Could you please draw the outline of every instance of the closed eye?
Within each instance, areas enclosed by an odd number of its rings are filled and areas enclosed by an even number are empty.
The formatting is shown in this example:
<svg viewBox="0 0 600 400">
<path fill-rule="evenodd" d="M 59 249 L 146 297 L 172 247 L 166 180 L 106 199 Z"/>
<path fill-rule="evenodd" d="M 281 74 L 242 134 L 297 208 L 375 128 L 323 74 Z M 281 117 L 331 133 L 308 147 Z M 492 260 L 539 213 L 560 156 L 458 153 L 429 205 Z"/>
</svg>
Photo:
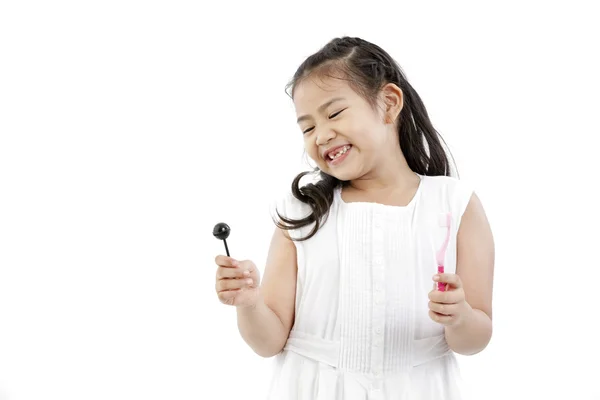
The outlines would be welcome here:
<svg viewBox="0 0 600 400">
<path fill-rule="evenodd" d="M 343 109 L 333 114 L 329 117 L 331 119 L 335 117 L 344 111 L 346 109 Z"/>
<path fill-rule="evenodd" d="M 343 109 L 335 113 L 330 115 L 329 119 L 333 119 L 334 118 L 343 112 L 346 109 Z M 314 127 L 310 127 L 312 128 L 309 128 L 302 132 L 305 134 L 309 132 L 314 129 Z"/>
</svg>

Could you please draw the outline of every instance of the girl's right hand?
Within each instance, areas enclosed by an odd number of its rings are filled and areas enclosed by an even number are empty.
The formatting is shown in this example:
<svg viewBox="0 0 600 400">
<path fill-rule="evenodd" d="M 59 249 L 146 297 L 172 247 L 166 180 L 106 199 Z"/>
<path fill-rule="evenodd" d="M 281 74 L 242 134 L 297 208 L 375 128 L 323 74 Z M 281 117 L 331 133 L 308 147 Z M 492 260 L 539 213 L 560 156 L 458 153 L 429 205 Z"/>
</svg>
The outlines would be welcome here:
<svg viewBox="0 0 600 400">
<path fill-rule="evenodd" d="M 215 260 L 218 267 L 216 274 L 216 290 L 219 300 L 224 304 L 239 307 L 252 307 L 256 305 L 259 295 L 260 276 L 258 270 L 253 262 L 248 260 L 238 261 L 230 257 L 219 255 Z"/>
</svg>

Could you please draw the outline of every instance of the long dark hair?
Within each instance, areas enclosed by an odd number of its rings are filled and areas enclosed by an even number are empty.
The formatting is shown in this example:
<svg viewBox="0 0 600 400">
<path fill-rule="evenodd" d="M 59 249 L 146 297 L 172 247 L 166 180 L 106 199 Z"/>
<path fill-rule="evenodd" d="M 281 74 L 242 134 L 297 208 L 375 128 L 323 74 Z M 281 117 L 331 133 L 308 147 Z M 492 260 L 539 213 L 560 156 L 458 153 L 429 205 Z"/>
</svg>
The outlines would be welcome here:
<svg viewBox="0 0 600 400">
<path fill-rule="evenodd" d="M 436 176 L 451 176 L 448 158 L 442 144 L 443 139 L 433 127 L 425 107 L 420 97 L 407 80 L 400 66 L 389 54 L 377 45 L 356 37 L 342 37 L 333 39 L 318 51 L 306 59 L 299 67 L 291 80 L 286 86 L 286 93 L 291 87 L 292 91 L 288 95 L 293 99 L 293 90 L 302 81 L 311 75 L 344 76 L 347 80 L 349 85 L 370 104 L 375 107 L 380 89 L 389 82 L 396 85 L 403 91 L 403 107 L 397 121 L 400 148 L 411 170 L 421 175 Z M 306 240 L 314 236 L 328 215 L 335 189 L 340 186 L 347 186 L 350 181 L 341 181 L 334 177 L 321 171 L 317 168 L 313 171 L 304 171 L 296 176 L 291 186 L 293 196 L 300 201 L 309 205 L 312 210 L 311 214 L 301 219 L 292 219 L 283 216 L 277 211 L 280 221 L 274 221 L 278 227 L 285 230 L 298 229 L 314 223 L 312 230 L 304 238 L 293 238 L 298 241 Z M 317 182 L 300 186 L 301 179 L 312 172 L 317 173 L 319 178 Z"/>
</svg>

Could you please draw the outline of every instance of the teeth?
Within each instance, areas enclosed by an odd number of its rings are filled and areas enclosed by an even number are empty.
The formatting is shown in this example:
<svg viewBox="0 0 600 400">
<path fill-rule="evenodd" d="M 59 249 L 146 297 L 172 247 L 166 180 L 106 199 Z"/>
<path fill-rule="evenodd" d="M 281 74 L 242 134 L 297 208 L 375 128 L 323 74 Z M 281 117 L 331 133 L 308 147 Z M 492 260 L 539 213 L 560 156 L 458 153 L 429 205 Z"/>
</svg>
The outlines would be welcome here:
<svg viewBox="0 0 600 400">
<path fill-rule="evenodd" d="M 332 159 L 332 160 L 337 158 L 344 154 L 349 150 L 350 146 L 344 146 L 343 148 L 336 153 L 329 153 L 329 158 Z"/>
</svg>

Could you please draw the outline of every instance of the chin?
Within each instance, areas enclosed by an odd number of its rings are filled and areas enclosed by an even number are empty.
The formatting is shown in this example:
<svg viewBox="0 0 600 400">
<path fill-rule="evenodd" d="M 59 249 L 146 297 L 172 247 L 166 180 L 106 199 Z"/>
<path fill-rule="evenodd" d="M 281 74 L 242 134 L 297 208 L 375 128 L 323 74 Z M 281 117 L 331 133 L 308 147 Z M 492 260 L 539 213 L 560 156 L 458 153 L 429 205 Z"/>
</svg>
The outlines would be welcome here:
<svg viewBox="0 0 600 400">
<path fill-rule="evenodd" d="M 349 181 L 357 179 L 359 177 L 355 174 L 348 171 L 344 171 L 336 170 L 338 171 L 333 171 L 326 169 L 324 170 L 322 169 L 323 172 L 341 181 Z"/>
</svg>

